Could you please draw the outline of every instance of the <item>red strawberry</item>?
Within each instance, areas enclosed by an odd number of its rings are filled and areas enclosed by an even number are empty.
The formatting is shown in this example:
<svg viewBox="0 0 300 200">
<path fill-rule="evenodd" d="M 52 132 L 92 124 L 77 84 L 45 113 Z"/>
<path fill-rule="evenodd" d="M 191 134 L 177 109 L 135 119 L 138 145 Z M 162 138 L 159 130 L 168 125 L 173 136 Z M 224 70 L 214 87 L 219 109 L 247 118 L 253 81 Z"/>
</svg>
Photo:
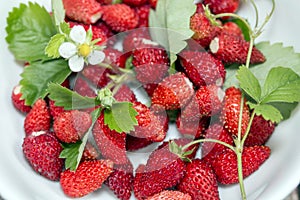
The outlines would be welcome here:
<svg viewBox="0 0 300 200">
<path fill-rule="evenodd" d="M 36 172 L 49 179 L 55 181 L 59 180 L 61 172 L 63 168 L 63 159 L 60 159 L 59 156 L 62 150 L 62 147 L 58 141 L 53 134 L 46 131 L 41 131 L 37 132 L 33 132 L 25 137 L 22 146 L 24 154 L 31 166 Z"/>
<path fill-rule="evenodd" d="M 240 2 L 239 0 L 204 0 L 203 3 L 204 5 L 208 5 L 212 13 L 216 14 L 225 13 L 235 13 L 238 9 Z M 226 17 L 225 19 L 227 19 Z"/>
<path fill-rule="evenodd" d="M 137 80 L 141 82 L 143 84 L 155 83 L 159 83 L 166 75 L 168 71 L 169 65 L 169 61 L 167 52 L 162 48 L 158 47 L 154 47 L 150 48 L 143 48 L 137 49 L 133 51 L 133 58 L 132 63 L 135 67 L 136 76 Z"/>
<path fill-rule="evenodd" d="M 221 141 L 231 145 L 233 145 L 233 140 L 231 136 L 223 126 L 217 123 L 210 125 L 209 128 L 206 130 L 205 135 L 205 139 L 213 139 Z M 223 145 L 211 142 L 204 142 L 202 145 L 202 149 L 201 154 L 202 152 L 202 157 L 203 161 L 209 165 L 213 162 L 217 155 L 218 155 L 227 149 L 227 147 L 223 146 Z"/>
<path fill-rule="evenodd" d="M 144 5 L 147 1 L 148 0 L 124 0 L 121 2 L 131 6 L 135 7 Z"/>
<path fill-rule="evenodd" d="M 95 160 L 91 161 L 85 161 L 80 163 L 76 171 L 67 170 L 61 173 L 61 177 L 60 182 L 62 188 L 65 194 L 70 197 L 75 198 L 81 197 L 93 192 L 101 187 L 103 183 L 111 173 L 113 169 L 113 163 L 108 160 Z"/>
<path fill-rule="evenodd" d="M 138 16 L 139 16 L 139 20 L 138 27 L 148 27 L 149 25 L 149 15 L 151 6 L 147 4 L 146 5 L 140 6 L 135 8 L 135 10 Z"/>
<path fill-rule="evenodd" d="M 157 1 L 159 0 L 149 0 L 149 4 L 150 2 L 151 7 L 155 9 L 156 7 Z"/>
<path fill-rule="evenodd" d="M 105 87 L 108 83 L 110 80 L 108 76 L 110 74 L 110 70 L 106 68 L 98 66 L 89 65 L 89 66 L 84 67 L 83 71 L 82 72 L 83 76 L 89 80 L 96 86 L 100 88 Z"/>
<path fill-rule="evenodd" d="M 161 192 L 152 196 L 152 197 L 147 198 L 147 200 L 192 200 L 191 196 L 188 194 L 183 193 L 178 191 L 173 191 L 165 190 Z"/>
<path fill-rule="evenodd" d="M 50 128 L 50 124 L 51 118 L 50 114 L 49 109 L 46 103 L 43 99 L 38 99 L 34 104 L 32 108 L 28 114 L 26 115 L 24 123 L 24 128 L 26 135 L 28 135 L 33 132 L 44 131 L 48 131 Z"/>
<path fill-rule="evenodd" d="M 20 85 L 18 85 L 14 87 L 12 93 L 11 97 L 12 101 L 13 104 L 15 108 L 21 112 L 26 113 L 27 113 L 31 110 L 31 106 L 25 105 L 25 100 L 20 97 L 22 97 L 21 88 L 22 86 Z"/>
<path fill-rule="evenodd" d="M 152 98 L 154 91 L 158 85 L 157 83 L 148 83 L 150 84 L 145 84 L 142 86 L 150 98 L 151 96 Z"/>
<path fill-rule="evenodd" d="M 214 200 L 218 200 L 220 199 L 219 195 L 217 182 L 216 177 L 211 167 L 210 167 L 203 162 L 199 159 L 195 159 L 190 163 L 186 166 L 186 172 L 183 178 L 180 182 L 178 186 L 179 191 L 188 194 L 192 197 L 192 199 L 198 200 L 207 199 Z"/>
<path fill-rule="evenodd" d="M 130 53 L 136 49 L 141 48 L 154 47 L 147 41 L 151 41 L 150 35 L 147 29 L 143 28 L 138 28 L 140 29 L 135 29 L 127 32 L 127 34 L 124 38 L 123 43 L 123 48 L 125 53 Z"/>
<path fill-rule="evenodd" d="M 238 183 L 238 175 L 237 156 L 232 150 L 228 149 L 226 151 L 218 155 L 215 159 L 212 164 L 213 169 L 217 177 L 218 182 L 222 184 L 229 184 Z M 271 151 L 269 147 L 265 146 L 255 146 L 251 147 L 244 147 L 242 155 L 243 171 L 243 177 L 245 178 L 247 177 L 258 169 L 270 155 Z"/>
<path fill-rule="evenodd" d="M 236 35 L 242 38 L 244 38 L 243 33 L 239 26 L 236 23 L 232 22 L 228 21 L 230 22 L 226 22 L 222 27 L 222 32 L 224 32 L 228 34 L 231 34 Z"/>
<path fill-rule="evenodd" d="M 224 66 L 220 60 L 216 59 L 210 54 L 206 52 L 189 51 L 185 51 L 181 53 L 180 52 L 180 57 L 181 63 L 186 73 L 189 78 L 194 84 L 195 86 L 199 87 L 201 86 L 214 84 L 218 85 L 222 85 L 224 81 L 226 73 Z"/>
<path fill-rule="evenodd" d="M 137 117 L 136 118 L 138 122 L 138 126 L 135 127 L 135 130 L 130 132 L 130 136 L 131 135 L 135 137 L 144 138 L 151 141 L 159 142 L 163 140 L 166 136 L 166 130 L 164 124 L 165 121 L 161 122 L 160 118 L 154 114 L 155 113 L 148 108 L 148 107 L 143 104 L 138 102 L 134 102 L 133 106 L 134 108 L 138 113 Z M 167 121 L 167 118 L 163 119 Z"/>
<path fill-rule="evenodd" d="M 210 44 L 210 49 L 212 53 L 213 53 L 215 57 L 221 60 L 226 64 L 235 63 L 241 64 L 245 64 L 246 62 L 248 52 L 249 48 L 249 42 L 248 42 L 239 36 L 233 34 L 229 34 L 222 32 L 222 33 L 213 39 Z M 257 48 L 253 47 L 253 48 L 250 61 L 251 64 L 255 64 L 265 62 L 266 58 L 264 56 Z"/>
<path fill-rule="evenodd" d="M 85 146 L 85 148 L 82 155 L 82 161 L 89 160 L 96 160 L 100 156 L 96 148 L 89 142 L 87 142 Z"/>
<path fill-rule="evenodd" d="M 192 121 L 188 121 L 184 119 L 186 118 L 182 118 L 182 115 L 177 118 L 176 123 L 178 131 L 183 135 L 197 139 L 204 135 L 203 134 L 203 133 L 206 129 L 209 123 L 209 118 L 207 117 L 197 118 L 199 119 Z"/>
<path fill-rule="evenodd" d="M 79 94 L 83 96 L 91 97 L 95 97 L 96 95 L 95 91 L 92 89 L 87 81 L 80 77 L 77 77 L 77 78 L 74 84 L 74 88 L 73 90 Z M 84 69 L 87 68 L 86 66 Z"/>
<path fill-rule="evenodd" d="M 147 140 L 149 139 L 136 137 L 129 135 L 127 135 L 126 138 L 126 150 L 129 151 L 135 151 L 145 147 L 153 143 L 153 141 Z"/>
<path fill-rule="evenodd" d="M 96 26 L 100 29 L 101 29 L 104 34 L 105 34 L 107 39 L 106 44 L 106 45 L 110 47 L 114 46 L 117 39 L 114 35 L 114 34 L 110 27 L 104 22 L 99 20 L 96 24 L 93 25 Z"/>
<path fill-rule="evenodd" d="M 66 111 L 62 113 L 54 120 L 53 127 L 55 133 L 58 139 L 63 142 L 68 143 L 74 143 L 81 139 L 88 130 L 90 127 L 92 123 L 92 121 L 91 117 L 89 113 L 76 110 L 71 110 L 73 111 Z"/>
<path fill-rule="evenodd" d="M 76 21 L 85 23 L 86 24 L 92 24 L 99 20 L 100 19 L 102 10 L 100 3 L 99 3 L 95 0 L 63 0 L 64 7 L 66 12 L 66 16 L 71 19 Z"/>
<path fill-rule="evenodd" d="M 249 146 L 264 145 L 270 137 L 274 131 L 276 124 L 270 121 L 271 120 L 266 120 L 261 116 L 255 115 L 252 123 L 251 126 L 249 134 L 247 137 L 247 139 L 245 141 L 245 146 Z"/>
<path fill-rule="evenodd" d="M 50 113 L 53 119 L 56 120 L 54 119 L 58 117 L 57 116 L 61 114 L 63 112 L 67 110 L 64 110 L 64 107 L 58 106 L 55 105 L 55 101 L 54 101 L 50 99 L 49 102 L 49 107 Z"/>
<path fill-rule="evenodd" d="M 118 49 L 109 48 L 107 48 L 102 51 L 104 52 L 106 57 L 105 59 L 105 63 L 106 63 L 113 66 L 115 70 L 118 70 L 118 68 L 125 68 L 127 57 L 127 55 L 122 53 L 123 52 L 116 50 Z"/>
<path fill-rule="evenodd" d="M 97 120 L 93 128 L 93 135 L 97 146 L 100 152 L 104 158 L 112 160 L 115 164 L 125 164 L 129 162 L 129 161 L 126 155 L 126 134 L 124 133 L 119 133 L 115 131 L 110 129 L 105 123 L 104 125 L 104 115 L 103 112 Z"/>
<path fill-rule="evenodd" d="M 180 157 L 169 151 L 169 146 L 167 145 L 152 152 L 150 155 L 146 165 L 141 173 L 140 169 L 135 178 L 134 183 L 134 193 L 137 199 L 144 199 L 162 191 L 168 188 L 170 188 L 178 184 L 184 174 L 185 163 L 181 159 Z"/>
<path fill-rule="evenodd" d="M 109 5 L 103 6 L 103 13 L 102 20 L 108 24 L 106 25 L 109 25 L 113 31 L 120 32 L 129 30 L 135 28 L 138 24 L 138 17 L 133 9 L 128 6 L 129 5 L 123 4 L 112 4 L 114 5 Z"/>
<path fill-rule="evenodd" d="M 131 196 L 131 194 L 133 187 L 133 167 L 131 163 L 127 163 L 129 164 L 121 165 L 115 165 L 114 168 L 113 172 L 110 175 L 105 182 L 105 183 L 114 193 L 118 198 L 118 199 L 125 200 L 129 200 Z"/>
<path fill-rule="evenodd" d="M 225 129 L 230 133 L 237 136 L 238 134 L 238 127 L 241 103 L 241 99 L 242 95 L 240 90 L 236 88 L 233 87 L 229 87 L 231 88 L 226 89 L 225 93 L 224 106 L 221 113 L 221 120 L 223 121 Z M 246 100 L 244 100 L 243 111 L 242 118 L 241 135 L 243 136 L 246 130 L 249 123 L 250 117 L 250 112 L 248 107 L 246 104 Z"/>
<path fill-rule="evenodd" d="M 152 106 L 158 109 L 172 110 L 181 108 L 185 106 L 191 98 L 193 96 L 194 92 L 193 85 L 186 76 L 182 73 L 178 72 L 178 73 L 171 75 L 167 77 L 161 82 L 159 83 L 157 87 L 154 91 L 152 98 Z"/>
<path fill-rule="evenodd" d="M 114 98 L 118 101 L 119 101 L 136 102 L 137 100 L 134 93 L 133 92 L 127 85 L 123 84 L 118 90 L 114 96 Z"/>
</svg>

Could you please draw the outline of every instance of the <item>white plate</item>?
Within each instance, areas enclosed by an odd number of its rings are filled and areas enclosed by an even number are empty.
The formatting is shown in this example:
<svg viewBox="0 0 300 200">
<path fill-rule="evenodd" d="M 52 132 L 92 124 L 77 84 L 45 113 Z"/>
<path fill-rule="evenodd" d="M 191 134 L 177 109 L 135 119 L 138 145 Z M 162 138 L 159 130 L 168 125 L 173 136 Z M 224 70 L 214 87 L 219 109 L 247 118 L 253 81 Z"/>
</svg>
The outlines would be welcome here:
<svg viewBox="0 0 300 200">
<path fill-rule="evenodd" d="M 4 198 L 10 200 L 36 200 L 44 199 L 54 200 L 68 199 L 63 193 L 58 183 L 49 181 L 33 172 L 25 160 L 21 150 L 21 145 L 24 137 L 23 124 L 24 117 L 13 108 L 10 99 L 12 89 L 21 78 L 17 75 L 21 73 L 22 68 L 14 59 L 12 55 L 8 50 L 4 39 L 6 35 L 5 31 L 6 19 L 8 13 L 14 6 L 18 6 L 20 2 L 28 2 L 25 0 L 11 0 L 2 2 L 0 10 L 0 37 L 0 52 L 1 68 L 0 79 L 1 83 L 0 92 L 0 126 L 1 130 L 0 157 L 1 162 L 0 167 L 0 195 Z M 269 200 L 280 200 L 286 197 L 300 182 L 300 147 L 299 143 L 300 139 L 299 129 L 300 115 L 300 106 L 298 106 L 291 119 L 280 124 L 268 144 L 272 149 L 272 153 L 270 159 L 255 173 L 245 180 L 245 185 L 248 199 Z M 300 40 L 299 36 L 300 30 L 300 11 L 299 13 L 300 4 L 299 0 L 282 1 L 278 0 L 275 14 L 265 31 L 259 39 L 261 41 L 268 40 L 272 42 L 282 42 L 286 46 L 293 46 L 297 52 L 300 52 Z M 221 199 L 228 200 L 240 199 L 238 185 L 220 188 Z M 116 199 L 109 190 L 105 188 L 81 199 Z M 246 7 L 242 7 L 242 14 L 252 22 L 253 10 Z M 267 0 L 258 2 L 263 11 L 271 7 Z M 50 8 L 50 0 L 37 0 L 48 8 Z"/>
</svg>

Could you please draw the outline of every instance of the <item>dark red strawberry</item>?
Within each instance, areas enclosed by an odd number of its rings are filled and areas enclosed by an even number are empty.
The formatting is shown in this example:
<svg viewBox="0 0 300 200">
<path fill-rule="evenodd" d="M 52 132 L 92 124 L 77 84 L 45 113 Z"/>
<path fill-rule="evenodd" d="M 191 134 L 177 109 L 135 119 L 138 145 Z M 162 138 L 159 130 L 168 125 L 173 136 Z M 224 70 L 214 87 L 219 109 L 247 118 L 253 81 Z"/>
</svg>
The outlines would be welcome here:
<svg viewBox="0 0 300 200">
<path fill-rule="evenodd" d="M 77 79 L 75 81 L 73 90 L 79 94 L 83 96 L 91 97 L 95 97 L 96 96 L 96 92 L 92 89 L 87 81 L 80 77 L 77 77 Z M 87 68 L 86 66 L 85 68 Z"/>
<path fill-rule="evenodd" d="M 232 150 L 228 149 L 216 157 L 212 164 L 213 169 L 217 177 L 218 182 L 222 184 L 229 184 L 238 183 L 238 175 L 237 156 Z M 243 177 L 245 178 L 254 172 L 269 158 L 271 151 L 269 147 L 265 146 L 255 146 L 251 147 L 244 147 L 242 155 Z"/>
<path fill-rule="evenodd" d="M 108 76 L 111 72 L 109 69 L 99 66 L 89 65 L 90 66 L 85 66 L 82 72 L 83 76 L 89 80 L 96 86 L 100 88 L 105 87 L 110 80 Z M 78 78 L 76 82 L 77 82 L 79 78 Z M 88 96 L 90 95 L 88 92 Z M 77 84 L 79 84 L 78 82 Z"/>
<path fill-rule="evenodd" d="M 156 7 L 157 1 L 159 0 L 149 0 L 149 4 L 150 2 L 151 7 L 155 9 Z"/>
<path fill-rule="evenodd" d="M 129 135 L 127 135 L 126 138 L 126 150 L 129 151 L 135 151 L 143 148 L 148 146 L 154 142 L 149 140 L 147 140 L 149 139 L 136 137 Z"/>
<path fill-rule="evenodd" d="M 276 124 L 270 121 L 271 120 L 266 120 L 260 115 L 255 115 L 252 123 L 251 126 L 249 134 L 247 137 L 247 139 L 245 141 L 245 146 L 249 146 L 264 145 L 268 140 L 274 131 L 275 129 Z"/>
<path fill-rule="evenodd" d="M 169 76 L 164 79 L 163 81 L 159 83 L 157 87 L 154 91 L 152 98 L 152 107 L 156 109 L 163 110 L 170 110 L 179 109 L 185 106 L 194 94 L 193 84 L 190 81 L 183 73 L 179 72 L 177 73 Z"/>
<path fill-rule="evenodd" d="M 70 111 L 66 111 L 62 113 L 54 120 L 53 127 L 55 133 L 58 139 L 63 142 L 68 143 L 74 143 L 76 142 L 83 137 L 90 127 L 92 123 L 92 121 L 91 117 L 89 113 L 76 110 L 72 110 Z"/>
<path fill-rule="evenodd" d="M 138 27 L 148 27 L 149 25 L 149 15 L 151 6 L 147 4 L 146 5 L 140 6 L 135 8 L 135 10 L 138 16 L 139 16 L 139 20 Z"/>
<path fill-rule="evenodd" d="M 150 98 L 151 96 L 152 98 L 154 91 L 158 85 L 157 83 L 148 83 L 150 84 L 145 84 L 142 86 Z"/>
<path fill-rule="evenodd" d="M 230 22 L 226 22 L 222 27 L 222 32 L 224 32 L 228 34 L 232 34 L 238 36 L 242 38 L 244 38 L 243 33 L 239 26 L 236 23 L 232 22 L 228 21 Z"/>
<path fill-rule="evenodd" d="M 31 106 L 25 105 L 25 100 L 20 97 L 22 97 L 21 88 L 22 86 L 20 85 L 18 85 L 14 87 L 12 93 L 11 97 L 12 101 L 13 104 L 15 108 L 21 112 L 26 113 L 27 113 L 31 110 Z"/>
<path fill-rule="evenodd" d="M 191 196 L 188 194 L 183 193 L 178 191 L 166 190 L 165 190 L 161 192 L 152 196 L 152 197 L 147 198 L 147 200 L 192 200 Z"/>
<path fill-rule="evenodd" d="M 131 6 L 136 7 L 144 5 L 147 1 L 148 0 L 124 0 L 121 2 Z"/>
<path fill-rule="evenodd" d="M 91 161 L 85 161 L 80 163 L 76 171 L 70 171 L 69 169 L 61 173 L 60 184 L 65 194 L 70 197 L 75 198 L 81 197 L 91 193 L 95 191 L 101 187 L 103 183 L 111 173 L 113 169 L 113 163 L 108 160 L 95 160 Z"/>
<path fill-rule="evenodd" d="M 28 135 L 32 133 L 32 132 L 47 131 L 50 129 L 50 124 L 51 118 L 50 114 L 49 109 L 46 103 L 43 99 L 38 99 L 34 104 L 32 107 L 32 108 L 28 114 L 26 115 L 24 123 L 24 128 L 26 135 Z"/>
<path fill-rule="evenodd" d="M 138 17 L 133 9 L 128 6 L 129 5 L 123 4 L 112 4 L 114 5 L 109 5 L 103 6 L 103 11 L 102 20 L 107 23 L 106 24 L 110 26 L 110 27 L 113 31 L 120 32 L 130 30 L 134 28 L 138 25 Z"/>
<path fill-rule="evenodd" d="M 210 46 L 210 50 L 216 58 L 217 58 L 223 61 L 223 63 L 227 64 L 236 63 L 241 64 L 245 64 L 246 62 L 247 56 L 249 49 L 249 42 L 248 42 L 239 36 L 232 34 L 228 34 L 223 32 L 220 34 L 211 41 Z M 264 55 L 255 47 L 253 47 L 253 48 L 250 61 L 251 64 L 255 64 L 265 62 L 266 59 Z"/>
<path fill-rule="evenodd" d="M 62 150 L 62 146 L 53 134 L 46 131 L 40 131 L 38 132 L 34 132 L 30 134 L 25 137 L 22 146 L 24 154 L 31 166 L 36 172 L 49 179 L 55 181 L 59 180 L 63 167 L 63 159 L 60 159 L 59 156 Z"/>
<path fill-rule="evenodd" d="M 118 101 L 119 101 L 136 102 L 137 100 L 134 93 L 133 92 L 127 85 L 123 84 L 118 90 L 114 96 L 114 98 Z"/>
<path fill-rule="evenodd" d="M 104 158 L 112 160 L 115 164 L 125 164 L 129 162 L 129 161 L 126 154 L 126 134 L 124 133 L 119 133 L 115 131 L 110 129 L 105 123 L 104 125 L 104 115 L 103 112 L 97 120 L 93 128 L 93 135 L 96 143 L 100 152 Z"/>
<path fill-rule="evenodd" d="M 50 113 L 53 119 L 58 118 L 56 117 L 62 113 L 62 112 L 67 111 L 63 108 L 65 107 L 57 106 L 55 105 L 55 101 L 54 101 L 50 99 L 49 102 L 49 107 Z"/>
<path fill-rule="evenodd" d="M 207 199 L 214 200 L 218 200 L 220 199 L 219 195 L 217 182 L 216 177 L 211 167 L 210 167 L 203 162 L 199 159 L 194 159 L 196 160 L 192 160 L 192 162 L 187 164 L 184 177 L 183 178 L 180 182 L 178 186 L 179 191 L 188 194 L 192 197 L 192 199 L 198 200 Z"/>
<path fill-rule="evenodd" d="M 123 49 L 125 53 L 130 53 L 136 49 L 141 48 L 153 47 L 152 44 L 149 44 L 149 41 L 151 41 L 150 35 L 147 29 L 145 28 L 138 28 L 140 29 L 135 29 L 127 32 L 125 38 L 124 36 L 123 45 Z"/>
<path fill-rule="evenodd" d="M 112 66 L 117 72 L 118 68 L 125 68 L 127 57 L 127 55 L 116 49 L 111 48 L 107 48 L 102 51 L 104 52 L 106 57 L 105 58 L 105 63 L 112 65 Z"/>
<path fill-rule="evenodd" d="M 86 24 L 92 24 L 99 20 L 100 18 L 102 13 L 102 9 L 100 3 L 99 3 L 95 0 L 63 0 L 64 8 L 66 12 L 66 16 L 71 19 L 76 21 L 85 23 Z"/>
<path fill-rule="evenodd" d="M 240 111 L 242 94 L 240 90 L 234 87 L 229 87 L 231 88 L 226 89 L 225 93 L 224 106 L 221 112 L 221 119 L 224 124 L 225 129 L 231 134 L 238 136 L 238 128 Z M 244 98 L 243 112 L 242 116 L 241 131 L 241 135 L 243 136 L 246 130 L 249 123 L 250 117 L 250 112 L 248 106 L 246 105 L 246 101 Z"/>
<path fill-rule="evenodd" d="M 211 12 L 215 14 L 226 13 L 234 13 L 238 10 L 240 2 L 240 0 L 204 0 L 203 3 L 204 5 L 208 5 Z M 224 18 L 227 19 L 228 17 Z"/>
<path fill-rule="evenodd" d="M 180 57 L 181 63 L 186 73 L 189 78 L 194 84 L 194 85 L 198 87 L 208 85 L 214 84 L 215 85 L 222 85 L 224 81 L 226 73 L 224 66 L 220 60 L 216 59 L 210 54 L 206 52 L 192 51 L 185 51 L 181 53 L 180 52 Z"/>
<path fill-rule="evenodd" d="M 115 165 L 113 171 L 110 175 L 105 182 L 105 183 L 114 193 L 118 198 L 118 199 L 125 200 L 129 200 L 131 196 L 131 193 L 133 189 L 133 167 L 131 163 L 127 163 L 129 164 L 121 165 Z"/>
<path fill-rule="evenodd" d="M 96 148 L 89 142 L 87 142 L 85 146 L 85 148 L 82 155 L 82 160 L 80 161 L 92 160 L 96 160 L 100 156 Z"/>
<path fill-rule="evenodd" d="M 190 121 L 183 119 L 181 114 L 177 119 L 176 121 L 176 125 L 179 132 L 183 135 L 189 137 L 193 137 L 191 138 L 197 139 L 201 137 L 208 126 L 210 121 L 208 117 L 204 117 L 206 116 L 197 119 L 197 120 Z"/>
</svg>

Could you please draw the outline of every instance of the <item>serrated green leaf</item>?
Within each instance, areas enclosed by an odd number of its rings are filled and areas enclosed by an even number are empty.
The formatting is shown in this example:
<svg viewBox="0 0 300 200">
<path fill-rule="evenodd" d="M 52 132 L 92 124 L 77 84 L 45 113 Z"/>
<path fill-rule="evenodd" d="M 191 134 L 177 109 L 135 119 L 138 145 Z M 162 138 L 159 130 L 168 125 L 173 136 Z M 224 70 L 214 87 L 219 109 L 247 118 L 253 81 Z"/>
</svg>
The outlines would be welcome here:
<svg viewBox="0 0 300 200">
<path fill-rule="evenodd" d="M 60 25 L 60 28 L 61 32 L 65 34 L 65 35 L 69 35 L 71 30 L 70 25 L 68 23 L 64 22 L 63 21 Z"/>
<path fill-rule="evenodd" d="M 45 49 L 51 37 L 57 33 L 55 26 L 48 11 L 43 7 L 36 3 L 29 2 L 29 5 L 21 4 L 18 8 L 14 8 L 9 14 L 7 21 L 6 31 L 7 33 L 6 40 L 8 44 L 8 47 L 14 55 L 17 60 L 28 61 L 46 60 L 50 59 L 45 55 Z"/>
<path fill-rule="evenodd" d="M 55 24 L 56 26 L 60 26 L 61 23 L 64 22 L 65 18 L 65 11 L 64 6 L 62 0 L 53 0 L 51 1 L 52 3 L 52 10 L 54 18 Z"/>
<path fill-rule="evenodd" d="M 63 34 L 57 34 L 53 36 L 49 42 L 45 50 L 45 54 L 46 53 L 48 57 L 53 58 L 59 58 L 60 56 L 59 52 L 58 50 L 60 46 L 65 40 L 65 35 Z"/>
<path fill-rule="evenodd" d="M 300 100 L 300 76 L 297 74 L 292 70 L 288 68 L 281 67 L 277 67 L 272 69 L 271 69 L 265 81 L 262 94 L 262 103 L 279 102 L 284 102 L 288 103 L 299 102 Z"/>
<path fill-rule="evenodd" d="M 261 87 L 258 81 L 251 71 L 245 66 L 241 66 L 237 72 L 237 79 L 239 80 L 240 86 L 247 94 L 257 102 L 259 102 L 261 97 Z"/>
<path fill-rule="evenodd" d="M 47 89 L 50 82 L 61 84 L 71 73 L 67 61 L 61 59 L 59 60 L 54 60 L 42 62 L 43 61 L 34 62 L 25 68 L 22 74 L 21 73 L 22 80 L 20 81 L 22 97 L 25 101 L 26 105 L 31 105 L 39 98 L 44 98 L 48 93 Z"/>
<path fill-rule="evenodd" d="M 254 111 L 257 115 L 261 115 L 265 118 L 263 119 L 269 120 L 273 122 L 278 123 L 282 120 L 283 120 L 283 117 L 278 109 L 271 105 L 267 104 L 258 105 L 256 104 L 248 103 L 249 107 L 252 109 L 254 109 Z"/>
<path fill-rule="evenodd" d="M 283 117 L 283 121 L 284 120 L 288 119 L 291 115 L 292 111 L 297 107 L 298 103 L 287 103 L 277 102 L 273 102 L 275 103 L 270 103 L 270 105 L 271 105 L 278 109 Z"/>
<path fill-rule="evenodd" d="M 134 131 L 134 126 L 138 125 L 138 123 L 136 119 L 137 114 L 138 114 L 136 110 L 133 108 L 133 104 L 129 102 L 115 102 L 117 103 L 113 103 L 111 109 L 106 109 L 104 112 L 104 123 L 112 130 L 114 130 L 120 133 L 125 132 L 125 133 L 129 133 L 130 131 Z"/>
<path fill-rule="evenodd" d="M 81 109 L 92 108 L 98 105 L 100 105 L 101 102 L 94 98 L 82 96 L 76 92 L 62 86 L 60 84 L 50 83 L 48 87 L 49 98 L 54 101 L 55 101 L 55 105 L 58 106 L 64 107 L 65 110 L 70 110 Z"/>
<path fill-rule="evenodd" d="M 161 0 L 157 2 L 156 10 L 151 10 L 149 15 L 150 33 L 153 40 L 163 46 L 169 52 L 170 58 L 170 64 L 173 64 L 177 58 L 176 54 L 186 47 L 187 43 L 184 41 L 190 38 L 194 33 L 190 28 L 190 17 L 194 14 L 196 10 L 196 6 L 193 2 L 193 0 Z"/>
</svg>

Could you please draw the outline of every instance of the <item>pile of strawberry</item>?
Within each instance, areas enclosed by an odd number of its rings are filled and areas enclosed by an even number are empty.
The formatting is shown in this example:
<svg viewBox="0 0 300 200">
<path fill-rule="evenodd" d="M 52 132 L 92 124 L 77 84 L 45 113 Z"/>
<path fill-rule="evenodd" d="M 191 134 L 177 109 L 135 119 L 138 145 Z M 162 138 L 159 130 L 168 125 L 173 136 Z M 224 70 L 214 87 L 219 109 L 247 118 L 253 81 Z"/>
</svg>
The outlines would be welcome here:
<svg viewBox="0 0 300 200">
<path fill-rule="evenodd" d="M 234 140 L 237 136 L 240 108 L 243 108 L 241 132 L 245 133 L 249 122 L 251 111 L 246 103 L 241 105 L 242 94 L 240 89 L 233 87 L 228 88 L 224 91 L 222 87 L 226 73 L 225 65 L 235 63 L 242 64 L 246 62 L 249 44 L 245 39 L 240 28 L 234 23 L 225 18 L 219 21 L 220 25 L 214 25 L 205 15 L 203 5 L 208 5 L 213 14 L 236 12 L 239 6 L 239 0 L 205 0 L 197 5 L 197 10 L 190 20 L 191 28 L 195 33 L 184 50 L 178 54 L 179 60 L 175 63 L 176 73 L 169 73 L 170 61 L 166 50 L 151 40 L 147 27 L 150 8 L 155 9 L 157 0 L 125 0 L 121 3 L 113 4 L 113 0 L 63 0 L 68 22 L 72 25 L 82 25 L 87 29 L 91 26 L 94 38 L 99 38 L 99 44 L 105 44 L 105 63 L 111 65 L 112 69 L 88 65 L 77 76 L 75 81 L 66 80 L 62 85 L 75 91 L 83 96 L 96 97 L 95 88 L 102 88 L 111 83 L 111 77 L 118 77 L 124 68 L 133 70 L 137 80 L 151 100 L 151 107 L 139 102 L 131 88 L 125 84 L 120 87 L 114 95 L 115 100 L 132 102 L 137 114 L 138 124 L 130 134 L 120 133 L 110 129 L 104 122 L 104 113 L 100 115 L 92 129 L 94 139 L 87 143 L 77 170 L 73 171 L 64 168 L 64 159 L 60 157 L 64 145 L 78 142 L 90 128 L 92 121 L 90 113 L 93 109 L 77 110 L 66 110 L 62 107 L 56 106 L 54 101 L 48 98 L 37 100 L 32 107 L 25 105 L 19 85 L 15 87 L 12 93 L 12 102 L 17 109 L 26 114 L 24 124 L 25 136 L 22 148 L 25 156 L 29 163 L 36 172 L 53 181 L 60 181 L 61 187 L 66 195 L 72 197 L 82 197 L 98 189 L 105 183 L 119 199 L 130 199 L 133 190 L 136 199 L 219 199 L 218 184 L 223 185 L 238 183 L 237 156 L 232 150 L 220 144 L 205 141 L 201 146 L 201 159 L 195 156 L 201 145 L 195 143 L 187 148 L 181 148 L 196 139 L 215 139 L 234 146 Z M 254 119 L 242 154 L 243 176 L 247 177 L 259 168 L 270 155 L 270 148 L 264 145 L 275 129 L 275 124 L 257 115 Z M 127 155 L 127 151 L 134 152 L 151 144 L 163 142 L 150 154 L 146 164 L 139 164 L 136 170 Z M 167 130 L 170 123 L 175 123 L 183 137 L 164 141 L 168 133 L 171 139 L 173 134 Z M 122 44 L 123 52 L 114 48 L 116 40 L 110 38 L 116 34 L 133 29 L 124 36 Z M 254 47 L 251 58 L 251 64 L 261 63 L 265 61 L 264 55 Z M 176 144 L 174 149 L 170 148 L 170 141 Z"/>
</svg>

